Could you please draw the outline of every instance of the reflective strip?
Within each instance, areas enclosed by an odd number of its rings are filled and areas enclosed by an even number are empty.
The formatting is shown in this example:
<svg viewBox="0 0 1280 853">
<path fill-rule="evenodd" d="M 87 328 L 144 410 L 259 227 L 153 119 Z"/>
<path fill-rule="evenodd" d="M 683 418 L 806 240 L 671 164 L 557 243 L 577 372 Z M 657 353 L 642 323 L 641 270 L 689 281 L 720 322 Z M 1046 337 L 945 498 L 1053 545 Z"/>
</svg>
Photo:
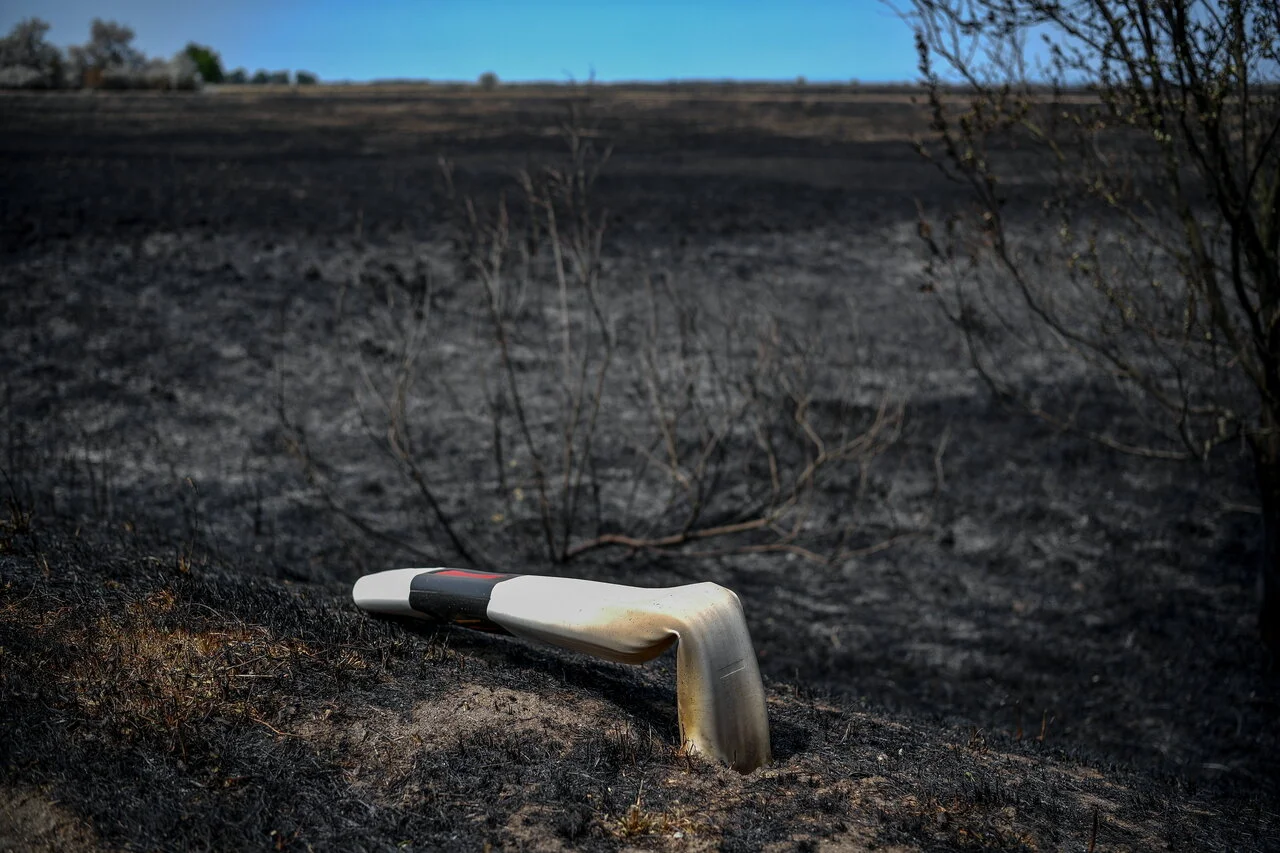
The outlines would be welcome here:
<svg viewBox="0 0 1280 853">
<path fill-rule="evenodd" d="M 507 633 L 504 628 L 488 619 L 486 613 L 494 587 L 498 584 L 516 577 L 510 574 L 483 572 L 458 569 L 446 569 L 418 575 L 412 579 L 408 594 L 409 607 L 429 618 L 478 630 Z"/>
</svg>

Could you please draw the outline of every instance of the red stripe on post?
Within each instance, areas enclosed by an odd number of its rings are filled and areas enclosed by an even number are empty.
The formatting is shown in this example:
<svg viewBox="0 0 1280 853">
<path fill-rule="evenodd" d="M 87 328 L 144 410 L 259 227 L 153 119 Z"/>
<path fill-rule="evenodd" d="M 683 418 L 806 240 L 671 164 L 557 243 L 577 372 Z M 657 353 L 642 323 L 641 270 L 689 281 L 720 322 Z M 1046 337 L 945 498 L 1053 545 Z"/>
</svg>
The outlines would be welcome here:
<svg viewBox="0 0 1280 853">
<path fill-rule="evenodd" d="M 437 576 L 460 577 L 486 580 L 492 579 L 504 578 L 510 576 L 502 573 L 486 573 L 467 570 L 451 569 L 432 573 Z"/>
</svg>

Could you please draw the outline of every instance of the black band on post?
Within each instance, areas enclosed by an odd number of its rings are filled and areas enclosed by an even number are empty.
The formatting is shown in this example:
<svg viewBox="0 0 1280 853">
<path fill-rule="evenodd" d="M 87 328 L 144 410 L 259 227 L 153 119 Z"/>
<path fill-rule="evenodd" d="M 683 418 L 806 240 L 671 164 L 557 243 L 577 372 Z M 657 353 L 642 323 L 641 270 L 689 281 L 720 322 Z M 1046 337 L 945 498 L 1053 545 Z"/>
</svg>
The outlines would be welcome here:
<svg viewBox="0 0 1280 853">
<path fill-rule="evenodd" d="M 434 619 L 474 629 L 498 633 L 508 633 L 505 629 L 487 619 L 487 609 L 493 586 L 518 575 L 455 569 L 446 569 L 438 572 L 425 572 L 414 577 L 410 584 L 409 601 L 410 607 Z"/>
</svg>

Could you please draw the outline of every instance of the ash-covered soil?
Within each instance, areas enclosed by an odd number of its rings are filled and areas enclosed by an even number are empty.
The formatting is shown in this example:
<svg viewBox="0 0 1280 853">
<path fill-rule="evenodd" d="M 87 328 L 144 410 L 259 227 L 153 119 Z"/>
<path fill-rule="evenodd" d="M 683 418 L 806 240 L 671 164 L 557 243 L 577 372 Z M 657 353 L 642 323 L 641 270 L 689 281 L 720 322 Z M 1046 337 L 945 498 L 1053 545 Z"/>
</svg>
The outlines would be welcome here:
<svg viewBox="0 0 1280 853">
<path fill-rule="evenodd" d="M 905 92 L 821 89 L 396 90 L 265 94 L 8 96 L 0 100 L 0 372 L 5 513 L 0 518 L 0 848 L 520 849 L 1269 849 L 1280 845 L 1280 686 L 1254 631 L 1253 578 L 1261 537 L 1244 450 L 1200 467 L 1122 457 L 1001 407 L 968 371 L 962 344 L 922 286 L 915 199 L 932 208 L 961 198 L 907 144 L 921 121 Z M 864 422 L 884 399 L 904 406 L 900 435 L 859 480 L 845 474 L 825 482 L 814 505 L 848 528 L 852 554 L 823 565 L 784 552 L 711 556 L 598 549 L 565 566 L 547 561 L 530 508 L 494 470 L 481 391 L 493 363 L 438 158 L 452 160 L 456 187 L 487 210 L 518 169 L 560 157 L 567 99 L 613 153 L 594 190 L 609 216 L 599 280 L 619 335 L 619 392 L 608 400 L 598 517 L 583 535 L 655 519 L 659 506 L 619 498 L 632 470 L 622 434 L 645 418 L 635 399 L 646 281 L 663 281 L 743 361 L 763 320 L 810 345 L 816 402 Z M 349 603 L 349 584 L 363 571 L 455 559 L 377 438 L 376 397 L 416 304 L 426 342 L 414 410 L 423 463 L 446 513 L 491 565 L 654 586 L 713 579 L 742 597 L 770 697 L 776 764 L 747 778 L 678 754 L 672 657 L 635 669 L 458 630 L 415 630 L 362 617 Z M 537 419 L 552 410 L 555 344 L 518 353 Z M 1049 377 L 1121 429 L 1142 431 L 1121 401 L 1070 372 Z M 334 510 L 334 500 L 375 523 L 383 538 L 365 536 Z M 299 429 L 323 470 L 308 470 L 299 457 Z"/>
</svg>

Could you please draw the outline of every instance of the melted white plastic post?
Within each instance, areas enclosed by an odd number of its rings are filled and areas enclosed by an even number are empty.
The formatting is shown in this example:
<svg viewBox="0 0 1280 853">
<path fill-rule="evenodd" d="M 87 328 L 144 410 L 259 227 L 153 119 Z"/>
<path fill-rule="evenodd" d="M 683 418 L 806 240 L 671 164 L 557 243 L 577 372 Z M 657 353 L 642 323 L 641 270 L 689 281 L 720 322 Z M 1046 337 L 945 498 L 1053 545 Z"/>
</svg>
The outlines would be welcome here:
<svg viewBox="0 0 1280 853">
<path fill-rule="evenodd" d="M 439 569 L 408 568 L 384 571 L 360 577 L 356 582 L 353 589 L 353 601 L 363 610 L 388 615 L 410 617 L 420 617 L 424 615 L 410 607 L 410 585 L 413 578 L 425 572 L 439 571 Z"/>
<path fill-rule="evenodd" d="M 757 661 L 738 597 L 732 591 L 710 582 L 665 589 L 649 589 L 571 579 L 524 576 L 505 581 L 494 588 L 487 616 L 514 634 L 623 663 L 638 663 L 653 659 L 677 641 L 677 703 L 683 742 L 689 747 L 746 773 L 770 761 L 770 743 L 765 697 Z"/>
<path fill-rule="evenodd" d="M 652 659 L 677 642 L 677 702 L 683 744 L 746 774 L 770 761 L 770 742 L 765 695 L 755 655 L 739 599 L 732 591 L 710 582 L 663 589 L 642 588 L 582 580 L 525 575 L 508 577 L 491 585 L 485 616 L 514 635 L 622 663 L 641 663 Z M 410 583 L 420 574 L 448 569 L 399 569 L 359 578 L 352 595 L 360 608 L 390 615 L 428 617 L 409 606 Z"/>
</svg>

